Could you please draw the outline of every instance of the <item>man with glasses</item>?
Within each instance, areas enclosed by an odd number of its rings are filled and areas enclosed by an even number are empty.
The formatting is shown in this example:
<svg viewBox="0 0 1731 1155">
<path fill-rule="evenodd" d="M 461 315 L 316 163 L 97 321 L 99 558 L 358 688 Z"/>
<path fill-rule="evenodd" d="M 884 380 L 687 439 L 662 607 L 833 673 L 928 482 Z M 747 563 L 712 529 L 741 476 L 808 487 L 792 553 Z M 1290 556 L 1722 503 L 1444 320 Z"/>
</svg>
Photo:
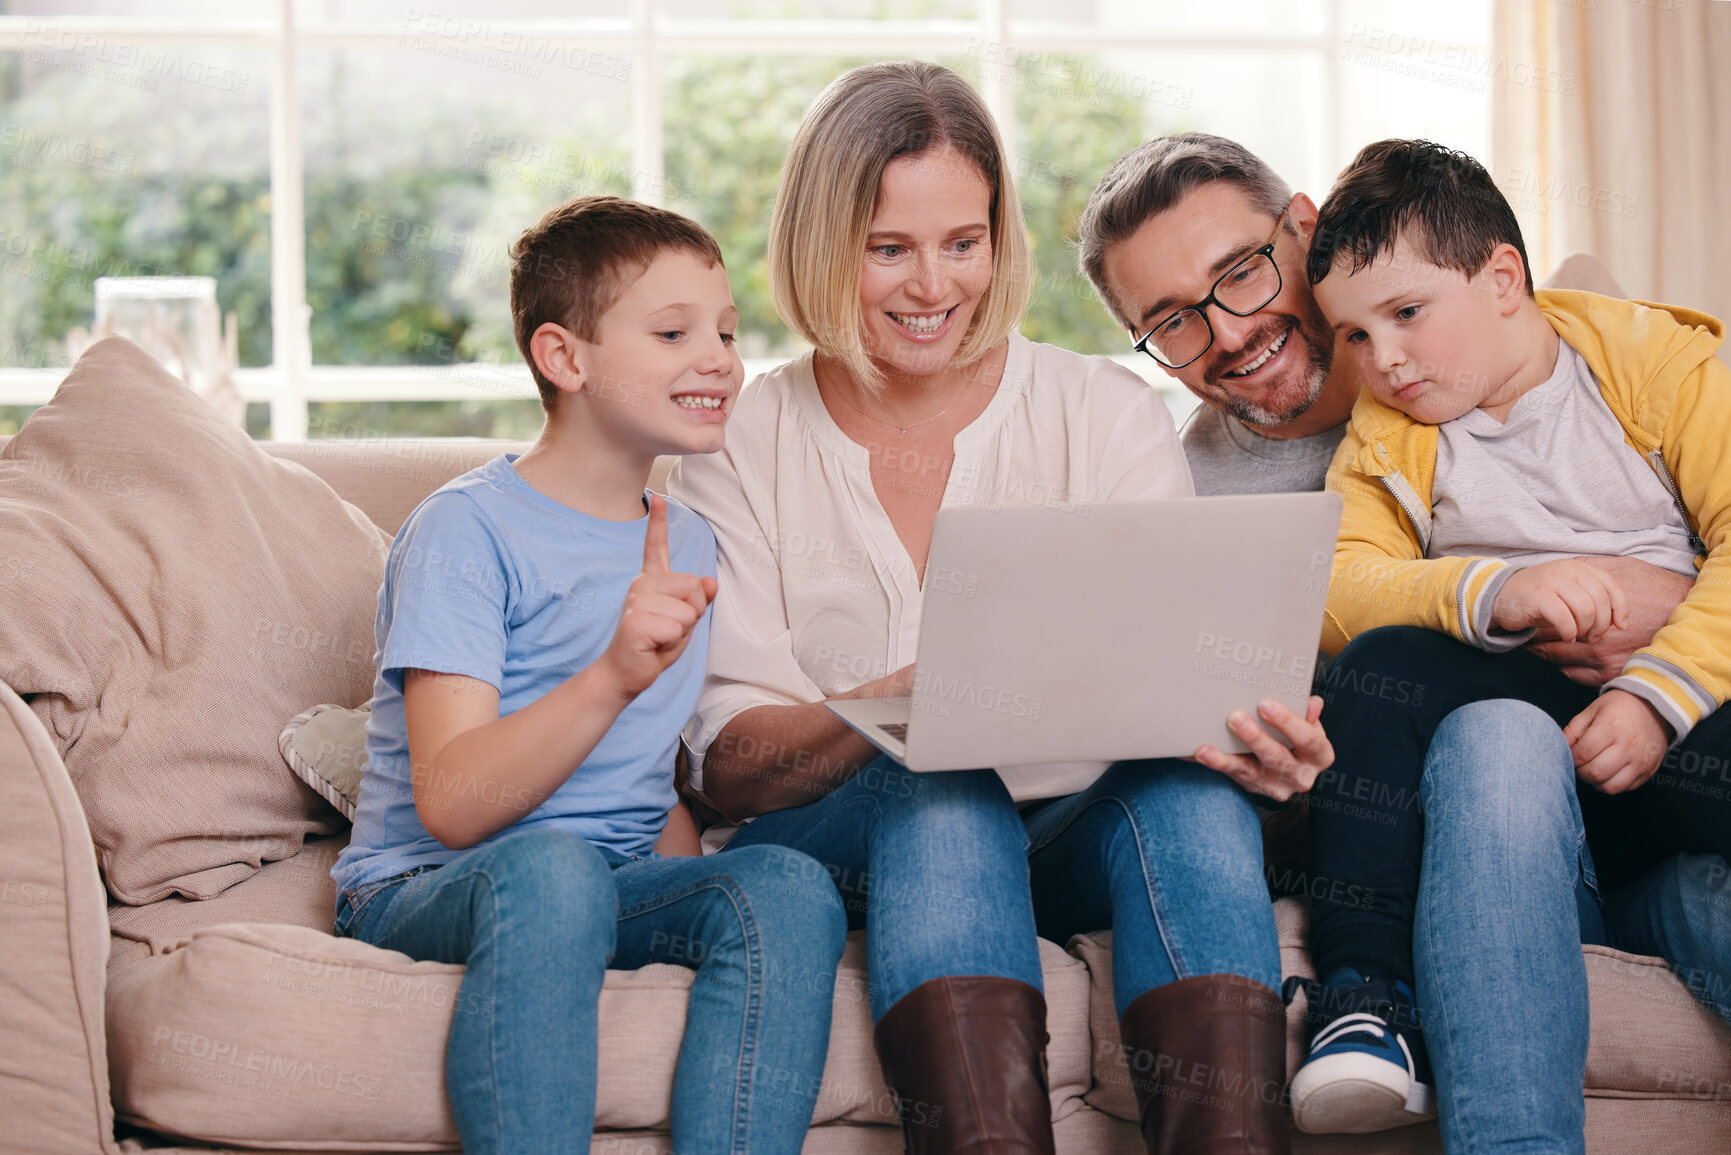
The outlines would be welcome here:
<svg viewBox="0 0 1731 1155">
<path fill-rule="evenodd" d="M 1290 188 L 1265 162 L 1234 141 L 1202 133 L 1184 133 L 1147 140 L 1113 163 L 1091 196 L 1079 225 L 1080 266 L 1135 348 L 1144 352 L 1203 402 L 1187 423 L 1181 437 L 1199 495 L 1320 490 L 1358 394 L 1359 381 L 1344 356 L 1336 362 L 1332 329 L 1315 303 L 1303 266 L 1317 217 L 1315 202 Z M 1631 558 L 1615 571 L 1630 600 L 1631 626 L 1594 642 L 1543 643 L 1533 649 L 1583 683 L 1600 684 L 1617 674 L 1634 651 L 1647 644 L 1685 593 L 1666 573 Z"/>
<path fill-rule="evenodd" d="M 1319 490 L 1357 396 L 1358 382 L 1345 356 L 1335 359 L 1332 329 L 1314 302 L 1304 266 L 1318 210 L 1243 146 L 1206 134 L 1188 133 L 1149 140 L 1113 163 L 1091 197 L 1079 226 L 1081 267 L 1132 343 L 1204 402 L 1184 429 L 1183 441 L 1199 494 Z M 1472 894 L 1524 894 L 1539 868 L 1576 875 L 1581 821 L 1558 808 L 1489 805 L 1495 787 L 1522 793 L 1523 743 L 1530 735 L 1508 704 L 1486 702 L 1451 713 L 1426 761 L 1421 797 L 1437 783 L 1453 783 L 1458 805 L 1427 814 L 1420 904 L 1440 930 L 1414 943 L 1428 1046 L 1437 1066 L 1443 1140 L 1451 1153 L 1519 1143 L 1522 1150 L 1581 1152 L 1584 1106 L 1578 1091 L 1559 1098 L 1533 1088 L 1579 1086 L 1584 1058 L 1557 1044 L 1565 1031 L 1544 1029 L 1585 1011 L 1585 982 L 1538 984 L 1515 962 L 1547 933 L 1513 901 L 1490 907 L 1498 917 L 1463 918 Z M 1664 623 L 1685 590 L 1645 563 L 1615 558 L 1630 605 L 1631 624 L 1594 642 L 1542 643 L 1534 651 L 1583 684 L 1602 685 Z M 1328 771 L 1311 791 L 1313 822 L 1340 806 Z M 1448 975 L 1455 998 L 1445 1006 L 1426 1000 L 1426 976 Z M 1336 990 L 1351 988 L 1353 975 L 1323 975 Z M 1424 677 L 1411 669 L 1384 671 L 1394 680 Z M 1322 723 L 1342 742 L 1326 708 Z M 1414 1084 L 1430 1081 L 1423 1069 L 1411 1072 Z"/>
<path fill-rule="evenodd" d="M 1093 194 L 1081 224 L 1081 267 L 1135 344 L 1205 403 L 1184 428 L 1183 439 L 1199 495 L 1319 490 L 1357 395 L 1357 380 L 1343 359 L 1334 370 L 1332 330 L 1313 300 L 1303 266 L 1318 209 L 1307 195 L 1293 195 L 1286 183 L 1255 155 L 1230 141 L 1194 132 L 1149 140 L 1114 164 Z"/>
</svg>

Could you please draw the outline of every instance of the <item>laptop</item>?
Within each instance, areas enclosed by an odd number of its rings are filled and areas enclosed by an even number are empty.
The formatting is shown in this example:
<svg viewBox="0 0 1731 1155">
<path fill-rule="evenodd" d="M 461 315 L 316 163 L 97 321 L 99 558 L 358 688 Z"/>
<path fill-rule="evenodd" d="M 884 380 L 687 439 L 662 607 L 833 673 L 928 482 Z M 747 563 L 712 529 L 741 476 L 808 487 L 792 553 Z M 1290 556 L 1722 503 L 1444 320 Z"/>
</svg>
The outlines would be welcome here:
<svg viewBox="0 0 1731 1155">
<path fill-rule="evenodd" d="M 1270 697 L 1302 714 L 1310 690 L 1341 510 L 1338 494 L 1321 492 L 1209 497 L 1063 508 L 941 508 L 933 524 L 911 698 L 830 700 L 827 706 L 884 752 L 916 772 L 996 767 L 1019 799 L 1079 789 L 1115 759 L 1190 755 L 1203 743 L 1239 753 L 1247 749 L 1226 727 L 1226 715 Z"/>
</svg>

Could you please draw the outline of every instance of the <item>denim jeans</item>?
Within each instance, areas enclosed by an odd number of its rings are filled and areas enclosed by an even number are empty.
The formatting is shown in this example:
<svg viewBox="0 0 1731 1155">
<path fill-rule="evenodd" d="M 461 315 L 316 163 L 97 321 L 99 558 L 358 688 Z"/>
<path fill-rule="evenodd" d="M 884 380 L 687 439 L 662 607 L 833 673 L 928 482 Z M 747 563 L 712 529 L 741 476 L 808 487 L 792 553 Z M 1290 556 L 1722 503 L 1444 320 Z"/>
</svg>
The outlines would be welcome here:
<svg viewBox="0 0 1731 1155">
<path fill-rule="evenodd" d="M 1570 752 L 1559 728 L 1536 706 L 1496 699 L 1466 706 L 1447 715 L 1431 742 L 1420 790 L 1425 819 L 1421 880 L 1414 933 L 1419 1013 L 1439 1090 L 1439 1123 L 1448 1152 L 1582 1152 L 1588 1028 L 1587 975 L 1579 943 L 1602 936 Z"/>
<path fill-rule="evenodd" d="M 885 756 L 815 803 L 762 816 L 735 835 L 726 851 L 775 842 L 807 852 L 826 866 L 848 906 L 851 925 L 865 925 L 875 1018 L 920 984 L 945 975 L 993 975 L 1041 986 L 1036 932 L 1061 943 L 1078 931 L 1114 929 L 1115 994 L 1120 1009 L 1150 988 L 1197 974 L 1235 973 L 1278 988 L 1280 971 L 1275 929 L 1261 869 L 1260 829 L 1249 797 L 1222 775 L 1179 761 L 1119 763 L 1087 790 L 1032 810 L 1024 824 L 1000 779 L 990 770 L 912 773 Z"/>
<path fill-rule="evenodd" d="M 1586 973 L 1578 942 L 1601 942 L 1623 951 L 1664 957 L 1693 993 L 1722 1017 L 1731 1020 L 1731 872 L 1720 855 L 1673 853 L 1625 883 L 1602 887 L 1596 876 L 1569 749 L 1554 721 L 1526 703 L 1503 700 L 1465 706 L 1445 718 L 1430 746 L 1421 788 L 1426 824 L 1415 942 L 1420 1010 L 1438 1082 L 1442 1134 L 1449 1152 L 1581 1152 L 1588 1025 Z"/>
<path fill-rule="evenodd" d="M 1330 674 L 1332 698 L 1323 719 L 1337 750 L 1336 776 L 1312 802 L 1313 867 L 1347 897 L 1313 905 L 1319 971 L 1343 961 L 1367 970 L 1392 953 L 1400 932 L 1390 911 L 1410 910 L 1419 1007 L 1438 1084 L 1442 1135 L 1449 1152 L 1581 1152 L 1588 1013 L 1583 941 L 1661 957 L 1720 1015 L 1731 1019 L 1731 875 L 1721 854 L 1699 850 L 1717 830 L 1718 810 L 1706 807 L 1686 822 L 1676 818 L 1686 783 L 1724 765 L 1712 751 L 1729 749 L 1724 709 L 1704 720 L 1667 758 L 1659 776 L 1639 790 L 1610 798 L 1580 784 L 1559 726 L 1593 696 L 1529 654 L 1488 655 L 1430 631 L 1397 629 L 1368 632 L 1349 647 Z M 1536 703 L 1495 699 L 1515 693 Z"/>
<path fill-rule="evenodd" d="M 803 856 L 773 846 L 726 858 L 626 859 L 564 831 L 523 831 L 491 842 L 442 867 L 418 869 L 340 897 L 336 932 L 421 959 L 466 965 L 446 1055 L 447 1093 L 463 1149 L 471 1155 L 531 1155 L 586 1147 L 594 1120 L 598 1002 L 604 970 L 667 962 L 696 969 L 672 1095 L 672 1140 L 680 1152 L 798 1152 L 808 1127 L 826 1056 L 835 972 L 845 932 L 840 904 L 824 870 Z"/>
<path fill-rule="evenodd" d="M 874 1022 L 911 990 L 935 978 L 961 975 L 1007 977 L 1043 989 L 1028 879 L 1027 834 L 1006 788 L 993 770 L 915 773 L 883 755 L 817 802 L 760 816 L 729 839 L 721 858 L 775 843 L 805 853 L 823 864 L 841 896 L 852 928 L 865 927 Z"/>
<path fill-rule="evenodd" d="M 1114 1007 L 1120 1018 L 1129 1003 L 1153 988 L 1198 975 L 1235 974 L 1279 990 L 1281 969 L 1276 928 L 1263 871 L 1260 821 L 1248 794 L 1223 775 L 1191 762 L 1166 759 L 1118 762 L 1086 790 L 1040 807 L 1028 815 L 1033 895 L 1039 934 L 1058 943 L 1087 930 L 1112 929 Z"/>
<path fill-rule="evenodd" d="M 1312 908 L 1312 934 L 1317 972 L 1325 976 L 1341 966 L 1412 981 L 1411 937 L 1425 827 L 1418 782 L 1431 737 L 1444 717 L 1463 704 L 1501 698 L 1531 702 L 1562 726 L 1594 699 L 1596 691 L 1567 680 L 1555 667 L 1524 651 L 1492 655 L 1425 628 L 1393 627 L 1366 632 L 1345 649 L 1325 679 L 1323 724 L 1335 748 L 1335 764 L 1320 776 L 1310 795 L 1310 824 L 1316 899 Z M 1701 721 L 1665 758 L 1657 775 L 1640 789 L 1611 797 L 1585 786 L 1577 792 L 1599 876 L 1609 890 L 1635 880 L 1677 853 L 1731 855 L 1731 709 L 1721 709 Z"/>
</svg>

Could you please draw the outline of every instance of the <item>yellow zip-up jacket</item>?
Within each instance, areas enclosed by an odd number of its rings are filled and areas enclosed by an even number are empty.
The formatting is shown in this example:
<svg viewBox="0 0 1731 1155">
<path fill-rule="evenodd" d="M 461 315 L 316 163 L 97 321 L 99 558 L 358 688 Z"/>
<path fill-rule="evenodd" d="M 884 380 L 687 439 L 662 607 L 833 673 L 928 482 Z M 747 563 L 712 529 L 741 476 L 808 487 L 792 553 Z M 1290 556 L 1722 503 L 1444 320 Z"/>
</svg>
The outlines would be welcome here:
<svg viewBox="0 0 1731 1155">
<path fill-rule="evenodd" d="M 1647 461 L 1676 500 L 1696 540 L 1698 574 L 1693 588 L 1649 646 L 1637 652 L 1608 685 L 1631 691 L 1653 705 L 1671 726 L 1677 740 L 1731 696 L 1731 370 L 1714 355 L 1725 335 L 1720 320 L 1692 310 L 1572 291 L 1540 290 L 1537 305 L 1564 341 L 1580 353 L 1600 383 L 1602 396 L 1624 429 L 1626 442 Z M 1363 392 L 1329 471 L 1327 487 L 1342 493 L 1343 511 L 1321 646 L 1334 654 L 1356 635 L 1377 626 L 1401 624 L 1428 627 L 1488 650 L 1511 649 L 1526 639 L 1491 634 L 1491 603 L 1511 568 L 1498 558 L 1427 557 L 1439 433 Z"/>
</svg>

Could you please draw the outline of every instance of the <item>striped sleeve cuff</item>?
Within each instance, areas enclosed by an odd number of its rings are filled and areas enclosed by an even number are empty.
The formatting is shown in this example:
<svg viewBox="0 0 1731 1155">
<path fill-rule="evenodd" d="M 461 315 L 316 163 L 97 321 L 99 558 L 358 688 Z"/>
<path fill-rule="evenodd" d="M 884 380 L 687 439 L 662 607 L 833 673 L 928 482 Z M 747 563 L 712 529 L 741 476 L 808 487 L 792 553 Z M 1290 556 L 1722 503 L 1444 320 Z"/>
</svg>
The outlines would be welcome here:
<svg viewBox="0 0 1731 1155">
<path fill-rule="evenodd" d="M 1461 637 L 1470 644 L 1488 652 L 1506 652 L 1518 648 L 1531 640 L 1536 631 L 1531 629 L 1513 633 L 1491 633 L 1495 600 L 1502 586 L 1516 569 L 1497 559 L 1475 559 L 1468 564 L 1461 574 L 1456 591 Z"/>
<path fill-rule="evenodd" d="M 1622 689 L 1639 697 L 1655 709 L 1673 732 L 1673 745 L 1683 740 L 1699 720 L 1717 709 L 1718 703 L 1694 678 L 1675 664 L 1646 652 L 1638 652 L 1628 662 L 1619 676 L 1606 683 L 1604 689 Z"/>
</svg>

